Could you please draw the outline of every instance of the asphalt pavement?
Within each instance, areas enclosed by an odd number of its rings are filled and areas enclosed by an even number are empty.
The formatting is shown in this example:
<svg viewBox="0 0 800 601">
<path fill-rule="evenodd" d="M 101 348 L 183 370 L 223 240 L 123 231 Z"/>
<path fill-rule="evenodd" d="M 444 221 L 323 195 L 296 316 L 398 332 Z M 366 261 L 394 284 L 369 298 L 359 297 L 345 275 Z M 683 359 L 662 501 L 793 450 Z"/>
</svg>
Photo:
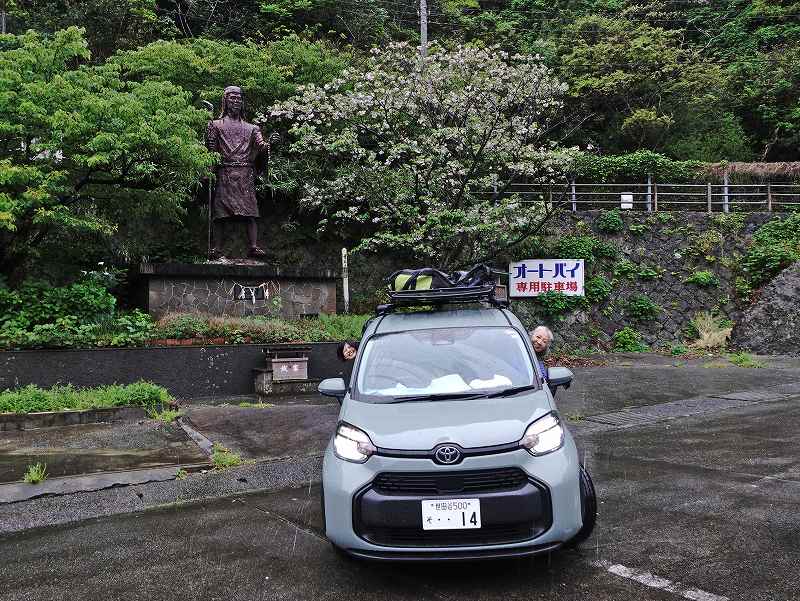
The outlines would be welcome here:
<svg viewBox="0 0 800 601">
<path fill-rule="evenodd" d="M 258 493 L 242 494 L 21 532 L 0 538 L 0 600 L 110 599 L 297 600 L 317 599 L 412 600 L 585 600 L 698 599 L 703 601 L 748 600 L 794 600 L 800 575 L 800 459 L 796 433 L 800 418 L 800 397 L 773 402 L 754 403 L 713 413 L 647 425 L 579 434 L 579 440 L 596 483 L 601 507 L 595 534 L 578 551 L 564 551 L 536 559 L 478 563 L 466 565 L 390 566 L 362 563 L 340 558 L 322 537 L 318 487 L 313 481 Z"/>
</svg>

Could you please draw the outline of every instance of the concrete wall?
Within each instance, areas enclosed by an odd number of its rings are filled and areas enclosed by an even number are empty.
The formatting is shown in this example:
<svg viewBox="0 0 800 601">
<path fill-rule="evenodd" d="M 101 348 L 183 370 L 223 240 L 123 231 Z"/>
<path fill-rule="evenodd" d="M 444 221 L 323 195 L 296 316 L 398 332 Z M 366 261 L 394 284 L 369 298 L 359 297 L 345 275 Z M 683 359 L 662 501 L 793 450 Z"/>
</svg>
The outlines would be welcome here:
<svg viewBox="0 0 800 601">
<path fill-rule="evenodd" d="M 156 347 L 152 348 L 68 350 L 36 350 L 0 352 L 0 390 L 34 384 L 42 387 L 70 383 L 79 387 L 86 387 L 117 383 L 126 384 L 142 379 L 162 385 L 178 398 L 211 397 L 252 394 L 254 390 L 253 368 L 266 366 L 264 349 L 280 347 L 282 345 L 226 345 L 219 346 Z M 343 377 L 348 378 L 352 365 L 340 362 L 336 356 L 336 343 L 314 343 L 303 346 L 310 346 L 309 378 Z"/>
</svg>

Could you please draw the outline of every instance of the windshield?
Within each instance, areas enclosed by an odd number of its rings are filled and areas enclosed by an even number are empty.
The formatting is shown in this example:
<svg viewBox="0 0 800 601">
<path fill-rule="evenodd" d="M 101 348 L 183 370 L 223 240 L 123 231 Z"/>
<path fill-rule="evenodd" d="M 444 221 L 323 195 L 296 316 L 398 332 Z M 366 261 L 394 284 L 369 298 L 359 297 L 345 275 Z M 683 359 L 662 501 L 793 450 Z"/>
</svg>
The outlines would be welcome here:
<svg viewBox="0 0 800 601">
<path fill-rule="evenodd" d="M 537 385 L 529 354 L 519 334 L 513 328 L 481 327 L 477 328 L 449 328 L 403 332 L 375 336 L 368 341 L 360 361 L 356 384 L 359 400 L 370 402 L 393 402 L 398 399 L 429 396 L 446 398 L 451 395 L 478 396 L 513 387 Z"/>
</svg>

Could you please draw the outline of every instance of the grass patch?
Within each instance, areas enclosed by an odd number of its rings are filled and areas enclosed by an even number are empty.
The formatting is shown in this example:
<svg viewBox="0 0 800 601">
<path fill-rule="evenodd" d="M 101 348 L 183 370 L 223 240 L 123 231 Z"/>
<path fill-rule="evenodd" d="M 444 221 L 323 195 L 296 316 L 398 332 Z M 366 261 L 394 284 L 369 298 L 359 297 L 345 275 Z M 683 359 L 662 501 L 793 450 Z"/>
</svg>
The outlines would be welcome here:
<svg viewBox="0 0 800 601">
<path fill-rule="evenodd" d="M 574 422 L 581 421 L 584 419 L 584 415 L 582 413 L 578 412 L 571 412 L 565 414 L 566 419 Z"/>
<path fill-rule="evenodd" d="M 270 408 L 274 407 L 274 404 L 270 403 L 256 402 L 258 403 L 248 402 L 240 402 L 238 406 L 244 408 Z"/>
<path fill-rule="evenodd" d="M 27 470 L 23 477 L 24 482 L 31 484 L 37 484 L 47 480 L 46 464 L 41 463 L 37 463 L 32 465 L 28 466 Z"/>
<path fill-rule="evenodd" d="M 27 413 L 72 410 L 83 410 L 126 406 L 141 407 L 153 412 L 174 400 L 165 388 L 148 382 L 140 381 L 129 385 L 114 385 L 81 389 L 68 385 L 58 385 L 45 390 L 31 384 L 21 389 L 0 391 L 0 413 L 5 412 L 21 414 Z"/>
<path fill-rule="evenodd" d="M 160 421 L 165 424 L 169 424 L 176 420 L 179 417 L 183 415 L 183 411 L 179 410 L 171 410 L 167 409 L 160 412 L 156 411 L 152 411 L 147 414 L 152 419 Z"/>
<path fill-rule="evenodd" d="M 183 480 L 187 478 L 189 474 L 186 470 L 181 468 L 182 469 L 179 469 L 175 476 L 176 480 Z"/>
<path fill-rule="evenodd" d="M 228 449 L 218 443 L 214 443 L 211 458 L 214 469 L 221 470 L 241 465 L 242 461 L 240 455 L 232 452 Z"/>
<path fill-rule="evenodd" d="M 692 347 L 700 349 L 713 349 L 723 347 L 727 342 L 730 337 L 732 331 L 732 327 L 727 320 L 721 318 L 715 317 L 709 312 L 704 312 L 696 315 L 690 322 L 693 329 L 697 334 L 697 339 L 690 343 Z"/>
<path fill-rule="evenodd" d="M 765 363 L 756 359 L 751 355 L 745 352 L 729 353 L 725 356 L 730 362 L 739 367 L 746 368 L 762 368 L 767 367 Z"/>
</svg>

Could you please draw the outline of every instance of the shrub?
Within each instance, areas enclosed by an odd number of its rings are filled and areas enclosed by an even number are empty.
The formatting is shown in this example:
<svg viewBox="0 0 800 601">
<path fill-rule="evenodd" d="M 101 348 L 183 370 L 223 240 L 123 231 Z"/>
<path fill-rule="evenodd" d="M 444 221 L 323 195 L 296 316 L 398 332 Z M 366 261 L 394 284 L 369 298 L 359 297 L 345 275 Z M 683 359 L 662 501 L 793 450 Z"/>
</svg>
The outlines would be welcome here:
<svg viewBox="0 0 800 601">
<path fill-rule="evenodd" d="M 613 351 L 618 352 L 646 352 L 649 348 L 641 341 L 641 334 L 635 330 L 627 326 L 620 330 L 614 333 L 612 337 Z"/>
<path fill-rule="evenodd" d="M 697 271 L 692 273 L 689 277 L 684 280 L 685 283 L 692 284 L 702 287 L 715 287 L 719 286 L 719 280 L 716 275 L 709 271 Z"/>
<path fill-rule="evenodd" d="M 570 296 L 566 295 L 561 292 L 551 292 L 542 293 L 536 297 L 536 302 L 544 315 L 551 318 L 559 318 L 565 314 L 583 305 L 583 298 L 576 296 Z"/>
<path fill-rule="evenodd" d="M 690 322 L 691 327 L 697 338 L 691 344 L 693 347 L 701 349 L 712 349 L 724 346 L 730 336 L 732 329 L 732 324 L 727 320 L 723 318 L 715 317 L 709 312 L 704 312 L 696 315 Z"/>
<path fill-rule="evenodd" d="M 48 475 L 46 472 L 46 464 L 41 463 L 37 463 L 32 465 L 28 466 L 23 478 L 24 482 L 31 484 L 37 484 L 46 480 Z"/>
<path fill-rule="evenodd" d="M 645 224 L 629 224 L 628 229 L 632 234 L 637 235 L 643 235 L 650 228 Z"/>
<path fill-rule="evenodd" d="M 609 298 L 613 288 L 611 282 L 602 275 L 597 275 L 590 278 L 585 285 L 585 294 L 588 301 L 594 304 L 599 303 Z"/>
<path fill-rule="evenodd" d="M 757 287 L 767 282 L 782 270 L 800 259 L 800 213 L 795 213 L 786 218 L 778 217 L 771 220 L 762 226 L 755 232 L 749 249 L 742 261 L 742 265 L 749 278 L 751 285 Z"/>
<path fill-rule="evenodd" d="M 17 389 L 0 392 L 0 412 L 20 413 L 89 409 L 128 406 L 138 406 L 153 411 L 173 400 L 165 388 L 148 382 L 141 381 L 128 385 L 112 385 L 95 388 L 78 389 L 68 385 L 58 385 L 46 390 L 32 385 Z"/>
<path fill-rule="evenodd" d="M 196 314 L 180 313 L 172 313 L 164 316 L 157 323 L 154 335 L 159 338 L 186 338 L 203 337 L 209 333 L 209 329 L 208 320 Z"/>
<path fill-rule="evenodd" d="M 628 300 L 625 306 L 625 312 L 629 317 L 640 320 L 649 320 L 654 318 L 660 310 L 660 307 L 654 303 L 645 295 L 635 295 Z"/>
<path fill-rule="evenodd" d="M 619 209 L 614 209 L 609 211 L 602 211 L 595 223 L 598 231 L 608 234 L 617 234 L 623 231 L 624 227 L 624 223 L 620 215 Z"/>
<path fill-rule="evenodd" d="M 663 268 L 657 268 L 646 265 L 638 265 L 624 258 L 614 266 L 613 272 L 615 276 L 625 277 L 629 279 L 635 279 L 637 278 L 647 280 L 661 277 L 665 271 Z"/>
<path fill-rule="evenodd" d="M 12 326 L 22 330 L 37 325 L 51 324 L 62 318 L 71 318 L 80 323 L 93 323 L 99 320 L 113 316 L 116 300 L 102 285 L 93 281 L 80 282 L 61 287 L 54 287 L 44 282 L 34 281 L 26 281 L 17 289 L 0 288 L 0 327 Z"/>
<path fill-rule="evenodd" d="M 718 229 L 734 234 L 740 232 L 744 227 L 746 219 L 745 213 L 720 213 L 712 217 L 712 221 Z"/>
<path fill-rule="evenodd" d="M 693 242 L 688 249 L 689 254 L 697 256 L 707 256 L 711 254 L 713 250 L 722 245 L 724 241 L 723 235 L 718 231 L 714 229 L 709 229 L 704 232 L 694 236 Z"/>
<path fill-rule="evenodd" d="M 596 240 L 593 250 L 595 257 L 600 258 L 616 259 L 620 253 L 619 249 L 612 243 L 600 240 Z"/>
<path fill-rule="evenodd" d="M 674 345 L 671 349 L 671 355 L 678 356 L 688 354 L 689 350 L 685 345 L 680 344 L 678 345 Z"/>
</svg>

